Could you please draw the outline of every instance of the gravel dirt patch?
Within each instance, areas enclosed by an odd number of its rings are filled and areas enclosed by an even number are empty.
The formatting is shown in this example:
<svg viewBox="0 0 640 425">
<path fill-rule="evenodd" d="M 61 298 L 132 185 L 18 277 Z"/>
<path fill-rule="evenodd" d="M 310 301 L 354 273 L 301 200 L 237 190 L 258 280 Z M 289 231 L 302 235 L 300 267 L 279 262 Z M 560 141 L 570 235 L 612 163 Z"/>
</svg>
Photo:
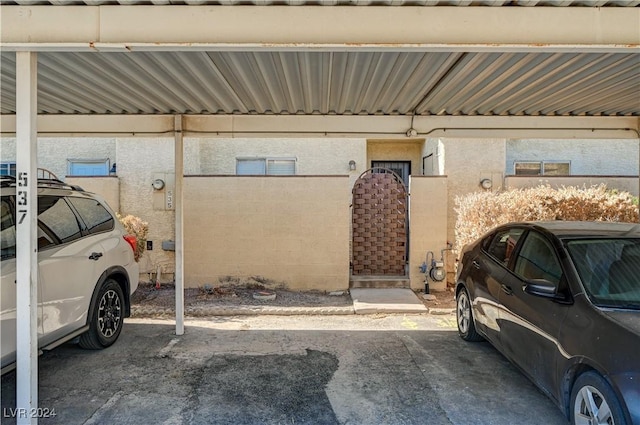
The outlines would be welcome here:
<svg viewBox="0 0 640 425">
<path fill-rule="evenodd" d="M 199 288 L 185 288 L 184 293 L 185 307 L 197 307 L 214 306 L 219 307 L 248 306 L 316 307 L 336 307 L 353 305 L 347 290 L 341 295 L 332 295 L 319 291 L 291 291 L 284 289 L 272 289 L 258 285 L 247 286 L 210 286 Z M 146 282 L 141 282 L 132 297 L 132 306 L 146 306 L 164 308 L 175 308 L 175 288 L 173 284 L 162 284 L 158 287 L 154 284 Z M 265 299 L 267 294 L 276 294 L 275 299 Z"/>
<path fill-rule="evenodd" d="M 435 300 L 427 300 L 423 298 L 424 293 L 420 292 L 417 294 L 427 308 L 434 309 L 456 309 L 456 302 L 454 293 L 452 289 L 448 288 L 447 290 L 435 292 L 436 291 L 431 291 L 430 295 L 435 296 Z"/>
<path fill-rule="evenodd" d="M 280 311 L 284 308 L 306 308 L 313 307 L 317 314 L 342 312 L 346 308 L 352 306 L 353 302 L 347 290 L 338 295 L 334 295 L 321 291 L 293 291 L 280 287 L 270 287 L 253 282 L 249 284 L 244 283 L 218 286 L 207 285 L 197 288 L 184 288 L 184 300 L 185 310 L 192 315 L 207 315 L 214 311 L 229 313 L 241 309 L 259 309 L 255 312 L 269 314 L 266 309 L 274 309 Z M 175 310 L 175 288 L 173 283 L 157 285 L 151 282 L 141 282 L 132 297 L 132 315 L 137 316 L 161 316 Z M 452 290 L 441 292 L 431 292 L 431 299 L 425 299 L 422 292 L 416 292 L 417 296 L 429 310 L 432 314 L 442 314 L 449 313 L 455 309 L 455 300 Z M 270 296 L 275 294 L 275 300 Z"/>
</svg>

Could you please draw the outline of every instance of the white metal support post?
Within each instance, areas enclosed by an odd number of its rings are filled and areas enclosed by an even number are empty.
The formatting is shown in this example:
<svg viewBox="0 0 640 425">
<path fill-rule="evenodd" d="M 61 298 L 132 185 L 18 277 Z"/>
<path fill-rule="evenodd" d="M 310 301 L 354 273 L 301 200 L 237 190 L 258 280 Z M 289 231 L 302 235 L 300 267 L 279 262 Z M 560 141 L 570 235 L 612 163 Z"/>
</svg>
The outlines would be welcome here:
<svg viewBox="0 0 640 425">
<path fill-rule="evenodd" d="M 175 303 L 176 325 L 176 335 L 184 335 L 184 287 L 183 234 L 183 189 L 184 163 L 183 159 L 184 153 L 183 146 L 182 115 L 176 115 L 174 123 L 175 139 L 175 245 Z"/>
<path fill-rule="evenodd" d="M 17 161 L 16 178 L 17 266 L 16 297 L 17 309 L 17 379 L 16 412 L 18 425 L 37 424 L 38 388 L 37 305 L 38 273 L 37 250 L 37 84 L 37 54 L 33 52 L 16 52 L 16 137 L 17 141 L 16 156 Z"/>
</svg>

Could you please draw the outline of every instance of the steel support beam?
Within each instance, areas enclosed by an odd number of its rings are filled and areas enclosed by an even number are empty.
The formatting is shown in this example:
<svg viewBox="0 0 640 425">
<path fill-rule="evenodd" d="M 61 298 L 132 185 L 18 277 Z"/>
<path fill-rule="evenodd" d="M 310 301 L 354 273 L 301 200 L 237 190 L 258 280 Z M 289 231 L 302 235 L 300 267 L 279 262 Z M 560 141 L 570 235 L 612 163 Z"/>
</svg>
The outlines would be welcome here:
<svg viewBox="0 0 640 425">
<path fill-rule="evenodd" d="M 154 50 L 178 49 L 184 51 L 192 49 L 209 50 L 217 48 L 238 51 L 244 49 L 292 49 L 297 50 L 329 48 L 333 51 L 341 50 L 386 49 L 396 51 L 404 49 L 444 49 L 451 51 L 452 46 L 463 46 L 464 51 L 474 51 L 473 46 L 483 49 L 518 49 L 543 51 L 559 49 L 574 51 L 592 51 L 599 48 L 611 52 L 615 49 L 637 49 L 640 44 L 640 8 L 622 7 L 593 8 L 589 7 L 436 7 L 414 6 L 393 7 L 311 6 L 209 6 L 147 5 L 125 6 L 112 5 L 98 6 L 20 6 L 4 5 L 2 9 L 0 38 L 2 50 L 29 49 L 57 49 L 70 50 L 93 49 L 103 51 Z"/>
<path fill-rule="evenodd" d="M 17 364 L 17 379 L 16 412 L 18 425 L 37 424 L 38 388 L 38 349 L 37 338 L 38 274 L 37 241 L 37 81 L 37 54 L 32 52 L 16 52 L 16 90 L 17 94 L 16 133 L 17 144 L 16 151 L 16 200 L 17 246 L 16 260 L 17 276 L 16 300 Z"/>
<path fill-rule="evenodd" d="M 182 115 L 183 135 L 189 137 L 326 137 L 407 138 L 406 133 L 411 126 L 417 131 L 416 137 L 458 137 L 567 138 L 603 139 L 610 138 L 637 138 L 640 124 L 638 117 L 590 117 L 586 116 L 564 117 L 508 116 L 415 116 L 412 123 L 411 116 L 328 116 L 282 115 L 278 116 L 208 115 Z M 175 131 L 174 115 L 142 115 L 128 116 L 106 115 L 43 115 L 38 118 L 39 137 L 114 137 L 157 136 L 172 137 Z M 1 136 L 13 136 L 16 130 L 15 115 L 0 115 Z"/>
</svg>

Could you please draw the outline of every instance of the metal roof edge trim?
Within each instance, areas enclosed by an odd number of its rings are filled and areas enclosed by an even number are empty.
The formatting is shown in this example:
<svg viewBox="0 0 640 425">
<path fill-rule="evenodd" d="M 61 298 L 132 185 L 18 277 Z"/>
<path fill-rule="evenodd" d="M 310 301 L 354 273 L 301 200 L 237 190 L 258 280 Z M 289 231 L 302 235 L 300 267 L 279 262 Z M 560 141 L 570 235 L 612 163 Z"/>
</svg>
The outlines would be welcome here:
<svg viewBox="0 0 640 425">
<path fill-rule="evenodd" d="M 350 7 L 466 7 L 470 6 L 495 7 L 521 7 L 525 8 L 538 7 L 578 7 L 582 8 L 623 7 L 636 7 L 640 4 L 639 0 L 566 0 L 562 1 L 524 0 L 477 0 L 473 3 L 468 0 L 334 0 L 285 0 L 281 1 L 269 0 L 249 0 L 242 2 L 238 0 L 179 0 L 175 2 L 151 0 L 136 0 L 133 4 L 130 0 L 43 0 L 39 6 L 79 6 L 83 7 L 92 6 L 124 6 L 141 5 L 158 7 L 165 6 L 216 6 L 265 6 L 269 7 L 278 6 Z M 0 5 L 11 6 L 33 6 L 33 0 L 0 0 Z M 46 1 L 50 4 L 42 4 Z"/>
<path fill-rule="evenodd" d="M 236 44 L 222 43 L 12 43 L 0 42 L 0 51 L 9 52 L 27 51 L 38 52 L 94 52 L 98 53 L 129 52 L 255 52 L 263 51 L 276 52 L 383 52 L 387 51 L 398 52 L 466 52 L 477 53 L 481 52 L 498 53 L 502 52 L 513 53 L 541 52 L 558 53 L 640 53 L 640 44 L 543 44 L 539 43 L 531 44 L 502 44 L 494 43 L 462 44 L 450 43 L 399 44 L 391 43 L 359 44 L 349 43 L 337 44 L 297 43 L 293 44 L 287 43 L 280 44 L 268 43 L 240 43 Z"/>
<path fill-rule="evenodd" d="M 10 6 L 3 6 L 1 36 L 5 42 L 18 43 L 130 43 L 269 43 L 277 45 L 301 43 L 318 44 L 330 43 L 347 44 L 383 44 L 391 41 L 395 44 L 420 43 L 521 43 L 634 44 L 640 43 L 640 35 L 637 30 L 640 8 L 570 8 L 548 7 L 523 8 L 489 7 L 404 7 L 388 8 L 335 6 L 319 8 L 312 6 L 289 7 L 285 6 L 234 6 L 223 8 L 212 6 L 100 6 L 69 6 L 61 8 L 42 6 Z"/>
</svg>

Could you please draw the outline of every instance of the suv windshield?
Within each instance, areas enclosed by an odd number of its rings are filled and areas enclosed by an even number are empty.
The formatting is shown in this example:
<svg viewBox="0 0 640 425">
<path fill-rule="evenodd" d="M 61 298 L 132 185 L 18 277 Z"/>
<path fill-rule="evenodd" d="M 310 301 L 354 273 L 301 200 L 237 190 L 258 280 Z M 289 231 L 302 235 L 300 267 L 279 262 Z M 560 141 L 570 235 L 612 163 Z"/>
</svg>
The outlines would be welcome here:
<svg viewBox="0 0 640 425">
<path fill-rule="evenodd" d="M 612 307 L 640 309 L 640 239 L 613 238 L 609 239 L 575 240 L 567 242 L 567 249 L 575 265 L 587 295 L 594 304 L 603 307 Z"/>
</svg>

